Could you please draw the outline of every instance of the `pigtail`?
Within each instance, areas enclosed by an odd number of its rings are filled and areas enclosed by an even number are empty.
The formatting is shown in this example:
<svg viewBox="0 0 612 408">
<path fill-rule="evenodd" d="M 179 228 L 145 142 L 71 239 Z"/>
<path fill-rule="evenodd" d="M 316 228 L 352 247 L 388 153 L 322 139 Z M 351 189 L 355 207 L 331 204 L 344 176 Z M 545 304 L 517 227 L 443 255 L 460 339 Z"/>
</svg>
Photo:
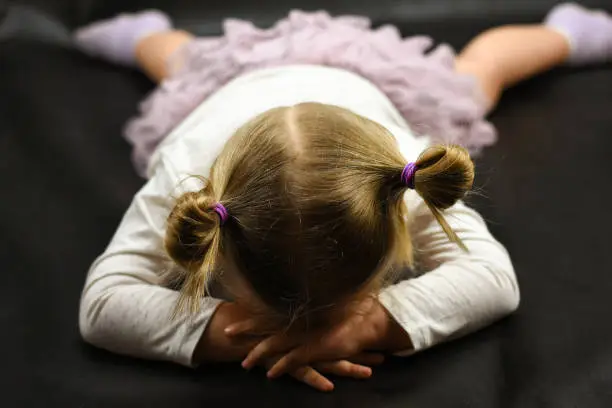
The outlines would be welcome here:
<svg viewBox="0 0 612 408">
<path fill-rule="evenodd" d="M 176 306 L 175 314 L 185 313 L 194 314 L 199 311 L 202 297 L 207 294 L 209 284 L 214 277 L 214 273 L 221 248 L 221 240 L 222 236 L 221 225 L 223 220 L 220 216 L 218 210 L 219 203 L 215 200 L 211 186 L 209 182 L 202 190 L 195 192 L 188 192 L 179 197 L 174 208 L 168 218 L 165 245 L 166 250 L 169 255 L 183 271 L 182 285 L 178 302 Z"/>
<path fill-rule="evenodd" d="M 413 181 L 414 188 L 423 199 L 450 240 L 460 246 L 463 250 L 467 251 L 466 247 L 444 218 L 442 211 L 452 206 L 466 194 L 472 187 L 474 179 L 474 165 L 467 150 L 462 147 L 454 145 L 439 145 L 428 148 L 421 154 L 416 162 L 416 170 Z"/>
</svg>

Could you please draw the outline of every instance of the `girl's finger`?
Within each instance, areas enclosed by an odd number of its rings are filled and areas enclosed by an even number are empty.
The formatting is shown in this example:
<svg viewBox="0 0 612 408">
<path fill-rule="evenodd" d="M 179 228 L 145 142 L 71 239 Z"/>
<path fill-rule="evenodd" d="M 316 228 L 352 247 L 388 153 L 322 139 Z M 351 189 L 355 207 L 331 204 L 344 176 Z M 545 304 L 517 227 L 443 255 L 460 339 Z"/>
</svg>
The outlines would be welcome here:
<svg viewBox="0 0 612 408">
<path fill-rule="evenodd" d="M 307 367 L 302 367 L 295 370 L 290 374 L 292 377 L 320 391 L 327 392 L 334 390 L 334 384 L 328 379 L 321 374 L 316 370 L 309 366 L 305 366 Z"/>
<path fill-rule="evenodd" d="M 252 349 L 242 363 L 242 367 L 246 369 L 250 369 L 255 366 L 264 362 L 274 356 L 285 353 L 294 347 L 295 343 L 282 334 L 269 337 L 264 340 Z M 300 366 L 304 366 L 307 364 L 303 364 Z"/>
<path fill-rule="evenodd" d="M 311 353 L 315 351 L 310 347 L 302 346 L 294 349 L 279 359 L 268 371 L 267 376 L 270 378 L 276 378 L 287 372 L 291 372 L 299 367 L 306 366 L 312 361 L 317 361 L 325 360 L 325 358 L 319 358 Z"/>
<path fill-rule="evenodd" d="M 318 363 L 314 365 L 315 369 L 322 373 L 358 379 L 366 379 L 371 377 L 372 373 L 372 368 L 362 365 L 356 364 L 346 360 L 341 360 L 339 361 Z"/>
<path fill-rule="evenodd" d="M 269 378 L 275 378 L 303 366 L 307 366 L 312 362 L 336 361 L 356 354 L 356 351 L 351 348 L 347 348 L 346 345 L 338 345 L 336 348 L 323 345 L 324 344 L 305 344 L 294 348 L 282 357 L 269 369 L 267 374 Z"/>
<path fill-rule="evenodd" d="M 372 366 L 379 365 L 383 363 L 385 359 L 384 355 L 380 353 L 371 353 L 365 352 L 346 359 L 349 361 L 356 364 L 368 366 Z"/>
<path fill-rule="evenodd" d="M 336 361 L 342 359 L 346 359 L 353 355 L 357 355 L 359 351 L 354 344 L 348 343 L 325 344 L 325 343 L 316 342 L 313 344 L 311 343 L 296 347 L 283 356 L 269 369 L 267 374 L 269 378 L 275 378 L 285 373 L 291 372 L 299 367 L 306 366 L 313 362 Z"/>
<path fill-rule="evenodd" d="M 224 329 L 224 332 L 227 336 L 232 337 L 247 334 L 252 334 L 256 331 L 257 327 L 257 323 L 255 319 L 248 319 L 235 323 L 231 324 Z"/>
</svg>

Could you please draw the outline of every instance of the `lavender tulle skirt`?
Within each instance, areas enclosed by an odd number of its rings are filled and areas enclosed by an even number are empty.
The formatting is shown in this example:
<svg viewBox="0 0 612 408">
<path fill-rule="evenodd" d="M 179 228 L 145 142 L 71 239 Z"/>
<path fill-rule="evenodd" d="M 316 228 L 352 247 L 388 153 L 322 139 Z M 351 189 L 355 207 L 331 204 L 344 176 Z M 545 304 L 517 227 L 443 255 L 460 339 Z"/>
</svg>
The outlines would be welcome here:
<svg viewBox="0 0 612 408">
<path fill-rule="evenodd" d="M 150 156 L 163 138 L 206 98 L 232 79 L 244 73 L 261 68 L 294 64 L 313 64 L 330 66 L 348 70 L 369 80 L 388 96 L 416 134 L 429 135 L 433 141 L 464 145 L 474 154 L 496 141 L 495 128 L 484 119 L 486 107 L 484 98 L 477 87 L 474 78 L 454 72 L 455 53 L 448 45 L 440 45 L 430 51 L 433 42 L 430 38 L 419 36 L 403 39 L 395 27 L 387 25 L 373 31 L 367 18 L 349 16 L 333 18 L 324 12 L 309 13 L 294 11 L 287 18 L 279 21 L 271 29 L 258 29 L 248 22 L 237 20 L 225 20 L 223 36 L 200 38 L 189 43 L 177 52 L 170 61 L 170 76 L 141 103 L 139 116 L 128 122 L 125 130 L 126 138 L 134 145 L 133 158 L 138 171 L 143 174 Z"/>
</svg>

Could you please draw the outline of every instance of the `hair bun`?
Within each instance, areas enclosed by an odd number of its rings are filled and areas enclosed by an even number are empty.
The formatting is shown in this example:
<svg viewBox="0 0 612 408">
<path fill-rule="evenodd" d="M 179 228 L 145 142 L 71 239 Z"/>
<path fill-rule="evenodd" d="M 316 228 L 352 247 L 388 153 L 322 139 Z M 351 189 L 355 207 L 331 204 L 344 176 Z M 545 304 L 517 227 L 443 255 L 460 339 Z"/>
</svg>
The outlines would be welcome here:
<svg viewBox="0 0 612 408">
<path fill-rule="evenodd" d="M 214 199 L 202 191 L 197 192 L 188 192 L 179 197 L 174 208 L 169 216 L 165 243 L 168 254 L 181 266 L 187 268 L 194 264 L 201 263 L 208 245 L 212 239 L 213 231 L 219 227 L 219 217 L 214 211 Z"/>
<path fill-rule="evenodd" d="M 422 153 L 416 163 L 418 169 L 415 174 L 414 179 L 415 190 L 419 193 L 450 240 L 460 246 L 466 252 L 467 248 L 445 220 L 441 211 L 451 207 L 467 193 L 472 187 L 474 179 L 474 165 L 467 150 L 459 146 L 453 145 L 429 147 Z"/>
<path fill-rule="evenodd" d="M 176 312 L 180 312 L 187 308 L 192 314 L 198 311 L 201 298 L 205 295 L 209 281 L 211 280 L 220 246 L 220 217 L 215 211 L 215 203 L 210 186 L 208 185 L 203 189 L 197 192 L 188 192 L 179 197 L 174 208 L 168 217 L 165 241 L 165 247 L 168 254 L 186 272 Z"/>
<path fill-rule="evenodd" d="M 418 168 L 414 177 L 414 183 L 415 189 L 428 204 L 440 210 L 449 208 L 462 198 L 472 187 L 474 179 L 474 165 L 467 150 L 457 145 L 439 145 L 428 148 L 421 154 L 416 163 Z"/>
</svg>

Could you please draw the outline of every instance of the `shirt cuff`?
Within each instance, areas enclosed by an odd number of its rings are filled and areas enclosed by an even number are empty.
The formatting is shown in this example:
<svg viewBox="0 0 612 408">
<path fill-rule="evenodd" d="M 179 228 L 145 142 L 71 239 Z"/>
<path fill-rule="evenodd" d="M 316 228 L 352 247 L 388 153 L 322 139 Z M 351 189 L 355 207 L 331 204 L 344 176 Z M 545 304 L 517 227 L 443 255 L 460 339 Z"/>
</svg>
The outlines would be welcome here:
<svg viewBox="0 0 612 408">
<path fill-rule="evenodd" d="M 390 286 L 382 291 L 378 297 L 379 302 L 385 307 L 387 311 L 404 330 L 410 338 L 413 348 L 396 352 L 394 355 L 399 356 L 408 356 L 414 354 L 419 351 L 429 347 L 426 337 L 414 318 L 406 307 L 398 298 L 393 291 L 394 287 Z"/>
<path fill-rule="evenodd" d="M 196 316 L 187 320 L 183 328 L 184 334 L 182 337 L 182 342 L 177 351 L 175 361 L 182 365 L 194 368 L 200 364 L 193 362 L 193 356 L 197 345 L 218 307 L 223 301 L 212 297 L 205 297 L 202 302 L 200 313 Z"/>
</svg>

